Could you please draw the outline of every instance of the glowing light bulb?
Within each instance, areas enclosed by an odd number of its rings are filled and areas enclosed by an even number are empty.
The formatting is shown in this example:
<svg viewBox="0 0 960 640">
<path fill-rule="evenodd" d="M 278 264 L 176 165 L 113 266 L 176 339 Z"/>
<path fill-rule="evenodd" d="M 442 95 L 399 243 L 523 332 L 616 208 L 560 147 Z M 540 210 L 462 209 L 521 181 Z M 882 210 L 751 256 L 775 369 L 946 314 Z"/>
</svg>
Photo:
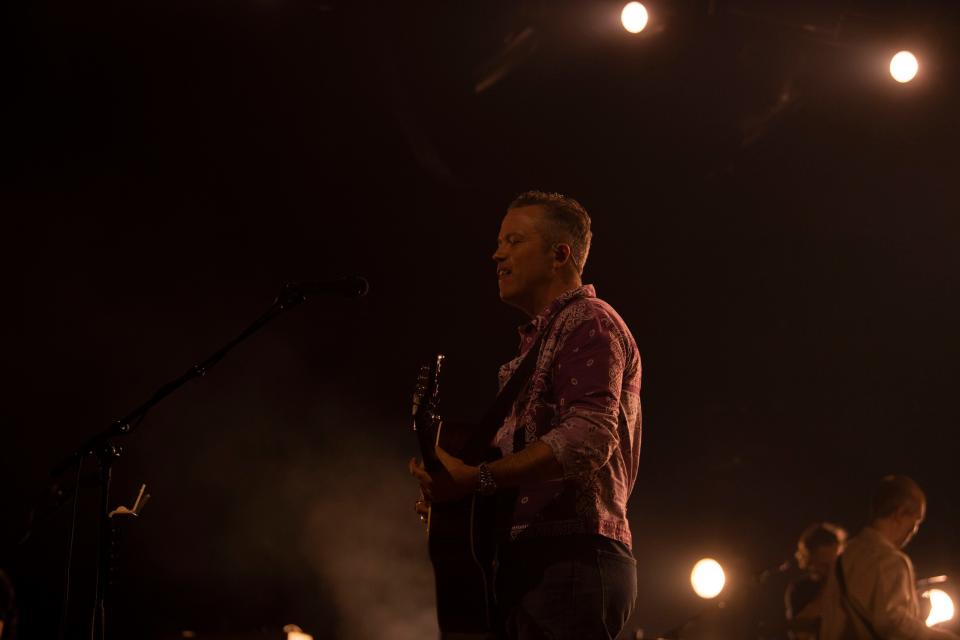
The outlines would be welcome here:
<svg viewBox="0 0 960 640">
<path fill-rule="evenodd" d="M 647 9 L 639 2 L 630 2 L 624 6 L 621 15 L 621 20 L 624 28 L 629 32 L 635 34 L 640 32 L 646 27 L 649 17 Z"/>
<path fill-rule="evenodd" d="M 722 591 L 725 585 L 725 575 L 721 566 L 716 560 L 709 558 L 705 558 L 696 563 L 691 573 L 691 584 L 695 593 L 700 597 L 706 599 L 712 599 L 719 595 Z"/>
<path fill-rule="evenodd" d="M 931 605 L 931 609 L 926 621 L 926 625 L 930 627 L 936 624 L 953 619 L 955 612 L 954 604 L 950 596 L 945 592 L 939 589 L 930 589 L 922 594 L 922 596 L 928 598 Z"/>
<path fill-rule="evenodd" d="M 303 632 L 301 628 L 294 624 L 288 624 L 283 627 L 283 630 L 286 634 L 286 640 L 313 640 L 313 636 Z"/>
<path fill-rule="evenodd" d="M 918 72 L 919 66 L 917 59 L 910 51 L 900 51 L 892 57 L 889 68 L 891 76 L 898 82 L 903 83 L 909 82 L 915 78 Z"/>
</svg>

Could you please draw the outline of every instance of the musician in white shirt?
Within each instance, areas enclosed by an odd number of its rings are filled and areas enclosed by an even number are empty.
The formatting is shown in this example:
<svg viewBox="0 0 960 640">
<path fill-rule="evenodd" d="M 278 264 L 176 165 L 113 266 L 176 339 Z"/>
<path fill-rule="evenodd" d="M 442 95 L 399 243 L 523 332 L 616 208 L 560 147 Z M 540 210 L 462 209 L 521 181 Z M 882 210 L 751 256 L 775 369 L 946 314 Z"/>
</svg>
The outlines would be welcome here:
<svg viewBox="0 0 960 640">
<path fill-rule="evenodd" d="M 915 482 L 906 476 L 886 476 L 881 482 L 871 503 L 871 522 L 848 544 L 831 574 L 824 592 L 820 640 L 960 640 L 960 636 L 945 630 L 927 627 L 921 613 L 913 566 L 908 556 L 900 550 L 914 537 L 925 516 L 926 502 L 923 492 Z"/>
</svg>

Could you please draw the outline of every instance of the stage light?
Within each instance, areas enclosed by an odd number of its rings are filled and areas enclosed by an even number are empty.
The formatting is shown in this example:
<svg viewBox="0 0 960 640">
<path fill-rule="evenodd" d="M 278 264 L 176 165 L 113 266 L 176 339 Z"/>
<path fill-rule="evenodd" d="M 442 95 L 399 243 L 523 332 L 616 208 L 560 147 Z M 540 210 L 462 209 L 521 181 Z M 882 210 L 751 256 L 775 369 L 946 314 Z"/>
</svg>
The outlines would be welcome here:
<svg viewBox="0 0 960 640">
<path fill-rule="evenodd" d="M 955 612 L 954 604 L 950 595 L 939 589 L 931 589 L 922 593 L 922 597 L 928 598 L 931 606 L 930 612 L 926 620 L 926 625 L 930 627 L 936 624 L 953 619 Z"/>
<path fill-rule="evenodd" d="M 900 51 L 893 56 L 890 62 L 890 74 L 897 82 L 904 83 L 910 82 L 916 77 L 919 67 L 916 57 L 910 51 Z"/>
<path fill-rule="evenodd" d="M 715 560 L 708 557 L 697 562 L 692 570 L 690 579 L 694 592 L 700 597 L 706 599 L 712 599 L 719 595 L 723 590 L 725 583 L 725 575 L 721 565 Z"/>
<path fill-rule="evenodd" d="M 312 636 L 303 632 L 301 628 L 293 624 L 288 624 L 283 627 L 283 630 L 286 634 L 286 640 L 313 640 Z"/>
<path fill-rule="evenodd" d="M 646 27 L 649 17 L 647 10 L 641 2 L 630 2 L 624 6 L 621 15 L 621 20 L 624 28 L 629 32 L 635 34 L 640 32 Z"/>
</svg>

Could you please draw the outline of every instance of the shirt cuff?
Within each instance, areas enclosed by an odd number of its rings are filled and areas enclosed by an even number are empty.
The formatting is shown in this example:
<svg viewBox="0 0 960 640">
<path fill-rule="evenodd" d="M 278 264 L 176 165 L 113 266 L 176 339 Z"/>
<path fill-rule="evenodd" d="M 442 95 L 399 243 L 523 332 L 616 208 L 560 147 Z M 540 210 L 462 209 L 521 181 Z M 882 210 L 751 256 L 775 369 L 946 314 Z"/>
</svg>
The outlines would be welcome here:
<svg viewBox="0 0 960 640">
<path fill-rule="evenodd" d="M 564 479 L 588 476 L 608 462 L 618 442 L 617 431 L 617 416 L 602 412 L 578 410 L 572 410 L 560 424 L 539 438 L 548 445 L 563 469 Z"/>
</svg>

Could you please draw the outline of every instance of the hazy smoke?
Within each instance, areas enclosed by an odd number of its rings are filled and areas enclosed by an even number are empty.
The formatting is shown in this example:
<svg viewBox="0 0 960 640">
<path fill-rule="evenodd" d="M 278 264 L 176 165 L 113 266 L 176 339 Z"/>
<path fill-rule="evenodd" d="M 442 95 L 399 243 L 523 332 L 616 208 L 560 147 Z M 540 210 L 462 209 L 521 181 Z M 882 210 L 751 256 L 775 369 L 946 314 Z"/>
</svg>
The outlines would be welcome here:
<svg viewBox="0 0 960 640">
<path fill-rule="evenodd" d="M 364 417 L 362 425 L 356 422 L 359 418 L 355 413 L 349 416 L 339 415 L 339 429 L 349 434 L 337 441 L 335 451 L 324 451 L 322 467 L 314 470 L 294 469 L 289 478 L 291 482 L 317 481 L 327 491 L 308 506 L 307 523 L 301 542 L 303 552 L 324 582 L 334 590 L 333 598 L 340 610 L 341 624 L 334 637 L 346 640 L 389 638 L 393 640 L 418 640 L 437 636 L 432 571 L 427 555 L 425 533 L 412 509 L 418 488 L 405 470 L 408 455 L 414 450 L 413 434 L 406 431 L 399 415 L 393 436 L 382 437 L 391 430 Z M 328 411 L 322 422 L 331 421 Z M 325 637 L 318 629 L 313 633 Z"/>
</svg>

